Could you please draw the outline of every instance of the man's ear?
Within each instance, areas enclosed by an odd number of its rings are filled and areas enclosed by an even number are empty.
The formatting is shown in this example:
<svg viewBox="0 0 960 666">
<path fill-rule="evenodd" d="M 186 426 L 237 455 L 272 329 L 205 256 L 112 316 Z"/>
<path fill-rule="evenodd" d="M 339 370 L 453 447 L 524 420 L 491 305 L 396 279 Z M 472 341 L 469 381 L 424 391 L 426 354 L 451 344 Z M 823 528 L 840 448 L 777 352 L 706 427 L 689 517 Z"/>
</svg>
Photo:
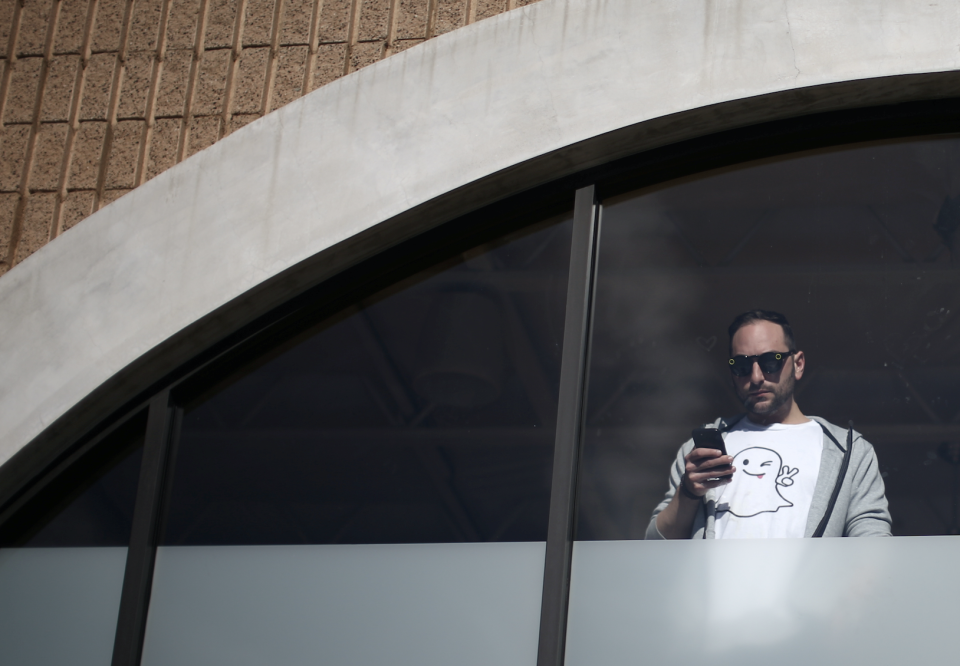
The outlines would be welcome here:
<svg viewBox="0 0 960 666">
<path fill-rule="evenodd" d="M 794 361 L 794 375 L 796 380 L 800 380 L 803 375 L 804 370 L 805 366 L 805 357 L 804 352 L 798 351 L 793 355 Z"/>
</svg>

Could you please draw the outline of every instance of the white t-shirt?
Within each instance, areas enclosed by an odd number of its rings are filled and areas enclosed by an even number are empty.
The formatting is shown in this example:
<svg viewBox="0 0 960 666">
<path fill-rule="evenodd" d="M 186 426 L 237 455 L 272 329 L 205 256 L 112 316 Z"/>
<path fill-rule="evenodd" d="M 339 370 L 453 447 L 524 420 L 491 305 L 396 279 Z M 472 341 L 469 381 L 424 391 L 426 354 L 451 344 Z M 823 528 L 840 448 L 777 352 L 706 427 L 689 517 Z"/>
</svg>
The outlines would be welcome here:
<svg viewBox="0 0 960 666">
<path fill-rule="evenodd" d="M 735 472 L 732 481 L 719 489 L 717 502 L 716 538 L 802 538 L 804 534 L 809 511 L 819 472 L 824 432 L 816 421 L 793 425 L 775 424 L 761 427 L 745 417 L 723 436 L 728 454 L 734 457 Z"/>
</svg>

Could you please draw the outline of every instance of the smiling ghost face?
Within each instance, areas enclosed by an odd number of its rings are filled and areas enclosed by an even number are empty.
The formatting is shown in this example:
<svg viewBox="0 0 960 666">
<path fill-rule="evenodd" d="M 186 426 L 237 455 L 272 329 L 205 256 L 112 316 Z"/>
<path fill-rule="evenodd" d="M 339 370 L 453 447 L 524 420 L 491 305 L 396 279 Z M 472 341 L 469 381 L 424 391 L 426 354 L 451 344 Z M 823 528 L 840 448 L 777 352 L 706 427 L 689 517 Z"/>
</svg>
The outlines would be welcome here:
<svg viewBox="0 0 960 666">
<path fill-rule="evenodd" d="M 723 492 L 723 498 L 726 502 L 728 511 L 740 517 L 748 517 L 767 512 L 775 512 L 784 507 L 794 506 L 781 495 L 776 481 L 782 466 L 782 459 L 776 451 L 760 447 L 752 447 L 735 454 L 733 465 L 737 468 L 732 480 Z"/>
<path fill-rule="evenodd" d="M 781 467 L 781 458 L 775 451 L 758 447 L 754 447 L 740 452 L 735 458 L 734 465 L 748 475 L 762 481 L 770 474 L 775 479 Z"/>
</svg>

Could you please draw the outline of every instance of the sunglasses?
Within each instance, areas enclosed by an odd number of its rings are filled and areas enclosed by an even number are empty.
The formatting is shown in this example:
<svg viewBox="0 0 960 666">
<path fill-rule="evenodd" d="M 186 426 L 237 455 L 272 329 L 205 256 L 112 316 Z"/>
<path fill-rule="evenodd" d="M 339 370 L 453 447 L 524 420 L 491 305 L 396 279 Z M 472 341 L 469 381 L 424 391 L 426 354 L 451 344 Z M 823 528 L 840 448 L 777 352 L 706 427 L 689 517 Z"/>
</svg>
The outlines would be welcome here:
<svg viewBox="0 0 960 666">
<path fill-rule="evenodd" d="M 773 374 L 781 370 L 787 358 L 796 353 L 795 349 L 787 352 L 767 352 L 761 355 L 747 356 L 742 355 L 733 357 L 729 359 L 730 370 L 736 377 L 745 377 L 751 375 L 754 363 L 758 363 L 761 371 L 765 374 Z"/>
</svg>

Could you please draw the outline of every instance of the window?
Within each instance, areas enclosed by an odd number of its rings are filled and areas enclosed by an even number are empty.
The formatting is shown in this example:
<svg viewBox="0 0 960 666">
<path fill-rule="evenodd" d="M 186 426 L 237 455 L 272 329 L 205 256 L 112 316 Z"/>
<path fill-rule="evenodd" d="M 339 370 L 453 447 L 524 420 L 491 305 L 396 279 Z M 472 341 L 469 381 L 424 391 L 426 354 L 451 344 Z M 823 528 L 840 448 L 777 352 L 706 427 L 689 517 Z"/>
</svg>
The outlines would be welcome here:
<svg viewBox="0 0 960 666">
<path fill-rule="evenodd" d="M 572 224 L 568 213 L 471 248 L 334 313 L 276 328 L 244 363 L 228 360 L 226 376 L 190 382 L 173 395 L 183 410 L 182 428 L 173 450 L 144 647 L 143 664 L 212 663 L 480 663 L 532 662 L 536 655 Z"/>
<path fill-rule="evenodd" d="M 945 661 L 957 594 L 951 575 L 960 524 L 960 289 L 955 237 L 960 223 L 960 138 L 944 135 L 851 144 L 757 160 L 711 170 L 690 161 L 679 178 L 671 162 L 642 188 L 623 193 L 620 166 L 573 193 L 564 182 L 516 200 L 474 214 L 401 247 L 279 307 L 269 322 L 222 354 L 184 369 L 149 400 L 149 412 L 133 416 L 29 489 L 15 512 L 6 506 L 0 537 L 0 660 L 21 663 L 109 660 L 153 666 L 184 663 L 555 663 L 564 655 L 569 665 L 708 660 L 741 666 L 788 654 L 790 660 Z M 734 315 L 755 307 L 787 314 L 809 365 L 796 394 L 802 412 L 855 428 L 874 445 L 896 535 L 912 539 L 643 540 L 679 448 L 694 427 L 743 411 L 729 378 L 726 329 Z M 711 640 L 691 640 L 691 625 Z M 902 635 L 925 635 L 907 646 Z"/>
<path fill-rule="evenodd" d="M 640 542 L 667 485 L 669 468 L 693 427 L 744 411 L 729 381 L 727 327 L 735 315 L 757 307 L 787 314 L 808 364 L 796 394 L 801 411 L 846 426 L 849 420 L 875 447 L 897 535 L 956 535 L 960 428 L 959 275 L 954 234 L 960 224 L 960 139 L 950 136 L 851 145 L 747 163 L 646 188 L 603 201 L 587 415 L 585 420 L 568 639 L 568 664 L 632 663 L 641 652 L 654 662 L 676 660 L 682 643 L 684 660 L 709 659 L 711 663 L 757 663 L 773 650 L 805 663 L 862 650 L 856 658 L 888 661 L 943 658 L 948 645 L 935 639 L 911 645 L 909 658 L 900 637 L 917 631 L 930 638 L 946 620 L 951 588 L 934 562 L 951 560 L 954 540 L 770 540 L 705 544 Z M 690 635 L 690 627 L 702 627 L 704 641 Z"/>
</svg>

